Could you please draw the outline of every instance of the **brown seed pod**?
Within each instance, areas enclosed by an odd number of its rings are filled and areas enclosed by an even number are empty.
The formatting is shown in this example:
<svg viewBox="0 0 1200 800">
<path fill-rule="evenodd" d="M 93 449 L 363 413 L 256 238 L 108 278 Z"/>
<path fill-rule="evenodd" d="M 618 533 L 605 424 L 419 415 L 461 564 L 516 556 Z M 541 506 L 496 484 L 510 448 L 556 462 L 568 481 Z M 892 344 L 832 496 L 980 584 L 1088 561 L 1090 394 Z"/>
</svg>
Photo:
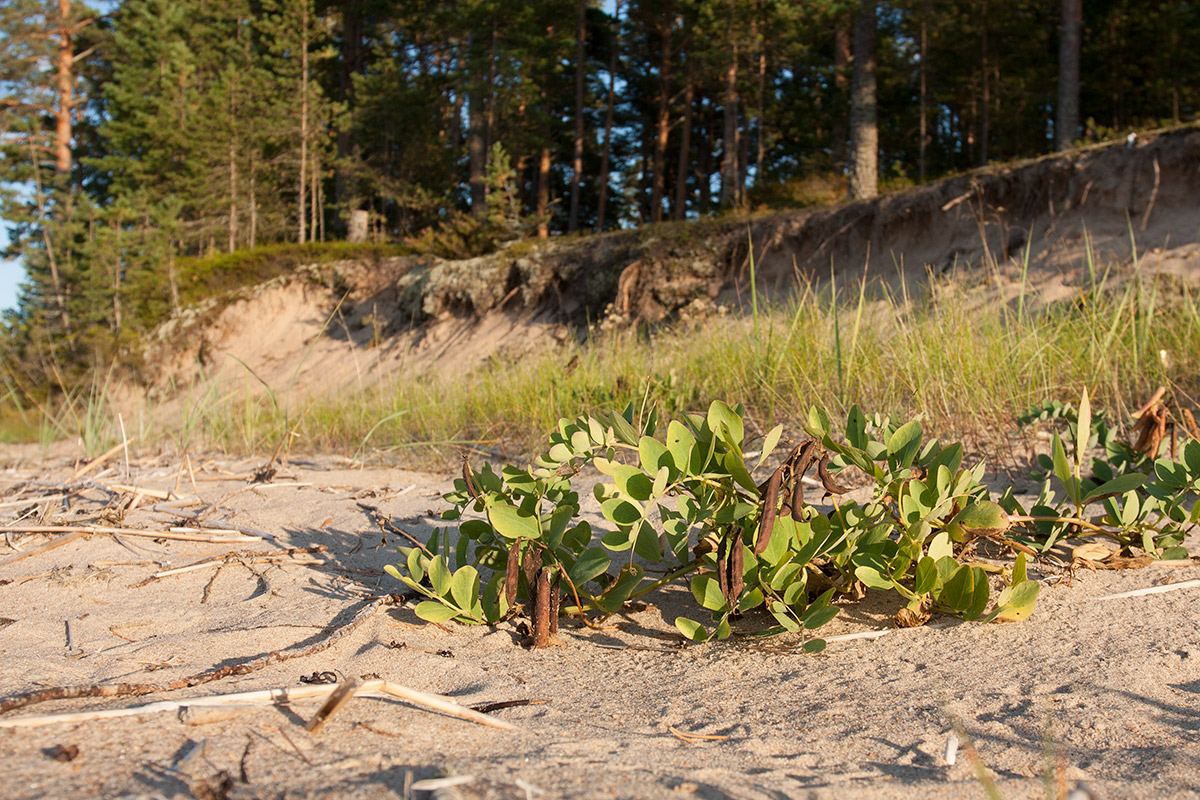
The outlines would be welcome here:
<svg viewBox="0 0 1200 800">
<path fill-rule="evenodd" d="M 823 455 L 818 464 L 818 475 L 825 490 L 831 494 L 836 495 L 847 493 L 851 489 L 842 487 L 834 481 L 828 470 L 827 465 L 829 459 L 827 455 Z"/>
<path fill-rule="evenodd" d="M 754 550 L 755 554 L 761 554 L 769 545 L 777 513 L 778 496 L 783 475 L 783 468 L 781 465 L 768 479 L 762 502 L 762 514 L 757 541 Z"/>
<path fill-rule="evenodd" d="M 510 547 L 507 560 L 505 580 L 503 592 L 510 606 L 515 605 L 517 599 L 520 564 L 520 542 L 518 538 Z"/>
</svg>

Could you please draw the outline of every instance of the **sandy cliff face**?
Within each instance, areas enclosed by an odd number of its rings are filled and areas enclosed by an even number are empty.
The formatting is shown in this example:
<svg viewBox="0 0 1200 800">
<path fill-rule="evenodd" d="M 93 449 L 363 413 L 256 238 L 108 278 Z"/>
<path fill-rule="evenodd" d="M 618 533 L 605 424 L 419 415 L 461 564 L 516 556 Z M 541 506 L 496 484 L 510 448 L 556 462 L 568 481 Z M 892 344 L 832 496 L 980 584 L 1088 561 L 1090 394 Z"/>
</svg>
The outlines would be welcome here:
<svg viewBox="0 0 1200 800">
<path fill-rule="evenodd" d="M 635 320 L 656 324 L 723 305 L 747 306 L 752 242 L 759 293 L 783 297 L 805 281 L 821 281 L 831 274 L 897 280 L 903 274 L 911 287 L 951 273 L 995 281 L 1018 293 L 1023 276 L 1047 298 L 1069 296 L 1088 277 L 1088 252 L 1099 270 L 1114 266 L 1117 277 L 1137 269 L 1169 273 L 1191 282 L 1200 272 L 1200 130 L 1190 128 L 1140 139 L 1132 148 L 1122 144 L 1098 146 L 1012 166 L 990 168 L 866 202 L 743 219 L 667 224 L 601 236 L 518 244 L 486 257 L 458 261 L 395 257 L 371 266 L 349 262 L 302 270 L 165 324 L 150 356 L 152 392 L 166 396 L 202 380 L 230 381 L 315 396 L 362 387 L 403 374 L 415 377 L 433 370 L 466 372 L 484 360 L 584 335 L 588 324 L 606 317 L 620 325 Z"/>
</svg>

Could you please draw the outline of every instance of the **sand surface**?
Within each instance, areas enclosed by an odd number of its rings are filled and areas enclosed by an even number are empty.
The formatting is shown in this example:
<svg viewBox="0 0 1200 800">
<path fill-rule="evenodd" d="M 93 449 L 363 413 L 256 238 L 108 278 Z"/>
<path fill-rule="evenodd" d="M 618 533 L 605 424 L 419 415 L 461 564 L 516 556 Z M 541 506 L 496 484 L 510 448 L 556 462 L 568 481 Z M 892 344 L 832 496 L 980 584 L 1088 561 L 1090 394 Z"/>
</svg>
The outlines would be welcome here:
<svg viewBox="0 0 1200 800">
<path fill-rule="evenodd" d="M 672 624 L 677 614 L 695 610 L 682 582 L 593 631 L 565 618 L 560 647 L 527 652 L 513 623 L 490 628 L 425 625 L 406 603 L 382 605 L 323 651 L 176 691 L 131 697 L 56 700 L 0 715 L 0 725 L 25 717 L 304 685 L 300 679 L 320 672 L 380 678 L 473 705 L 515 700 L 545 701 L 493 712 L 519 730 L 501 731 L 387 699 L 354 698 L 315 736 L 303 727 L 321 700 L 259 706 L 210 724 L 187 725 L 175 711 L 0 730 L 1 795 L 12 800 L 51 797 L 430 797 L 411 783 L 444 775 L 474 777 L 442 797 L 954 798 L 987 796 L 964 745 L 948 766 L 945 747 L 955 719 L 966 729 L 1004 798 L 1045 797 L 1047 772 L 1055 795 L 1084 787 L 1095 798 L 1195 797 L 1200 783 L 1200 587 L 1107 601 L 1104 595 L 1200 578 L 1196 567 L 1076 573 L 1069 582 L 1047 571 L 1035 615 L 1024 623 L 982 625 L 935 617 L 926 628 L 893 631 L 879 638 L 833 641 L 822 656 L 800 655 L 792 638 L 733 640 L 684 648 Z M 114 502 L 129 503 L 128 484 L 200 498 L 213 519 L 274 538 L 232 545 L 93 534 L 23 558 L 0 539 L 0 695 L 96 683 L 164 683 L 277 651 L 286 656 L 335 634 L 376 598 L 404 588 L 382 571 L 404 539 L 381 533 L 365 503 L 423 539 L 435 523 L 451 477 L 380 468 L 352 469 L 337 459 L 294 460 L 268 485 L 253 485 L 243 478 L 264 460 L 194 462 L 195 483 L 168 460 L 125 467 L 118 457 L 86 476 L 93 488 L 40 506 L 24 523 L 83 524 L 162 531 L 185 522 L 154 510 L 152 496 L 115 518 Z M 74 465 L 24 460 L 0 472 L 0 503 L 56 492 Z M 890 599 L 872 598 L 841 613 L 824 635 L 889 630 Z M 226 553 L 244 556 L 161 578 L 152 575 Z M 23 552 L 63 534 L 12 536 Z M 29 505 L 0 506 L 0 523 L 11 525 Z M 280 557 L 281 550 L 319 547 L 325 550 Z"/>
</svg>

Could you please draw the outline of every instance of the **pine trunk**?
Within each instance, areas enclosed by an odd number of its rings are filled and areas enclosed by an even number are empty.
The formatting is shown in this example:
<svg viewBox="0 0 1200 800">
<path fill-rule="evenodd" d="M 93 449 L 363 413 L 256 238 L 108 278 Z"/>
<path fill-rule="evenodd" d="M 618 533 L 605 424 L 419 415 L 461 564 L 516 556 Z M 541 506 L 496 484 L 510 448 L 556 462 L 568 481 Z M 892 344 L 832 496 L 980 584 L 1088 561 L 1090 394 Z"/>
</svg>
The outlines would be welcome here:
<svg viewBox="0 0 1200 800">
<path fill-rule="evenodd" d="M 586 0 L 578 0 L 577 9 L 576 64 L 575 77 L 575 126 L 574 131 L 571 191 L 568 231 L 574 233 L 579 229 L 579 212 L 580 208 L 581 176 L 583 165 L 584 135 L 584 116 L 586 49 Z"/>
<path fill-rule="evenodd" d="M 918 157 L 918 174 L 919 182 L 924 182 L 927 174 L 928 114 L 928 42 L 927 29 L 930 10 L 928 0 L 922 5 L 921 18 L 919 25 L 919 52 L 920 56 L 919 71 L 919 134 Z"/>
<path fill-rule="evenodd" d="M 878 135 L 876 97 L 876 49 L 877 37 L 875 0 L 862 0 L 855 26 L 850 118 L 851 138 L 851 159 L 849 181 L 849 197 L 854 200 L 872 198 L 878 195 Z"/>
<path fill-rule="evenodd" d="M 74 77 L 73 27 L 70 20 L 71 10 L 70 0 L 59 0 L 60 26 L 57 32 L 59 38 L 56 72 L 58 103 L 55 110 L 56 130 L 55 138 L 56 172 L 61 175 L 70 173 L 72 166 L 72 155 L 71 151 Z"/>
<path fill-rule="evenodd" d="M 1062 15 L 1060 39 L 1058 101 L 1056 128 L 1057 150 L 1065 150 L 1071 147 L 1077 136 L 1079 125 L 1080 69 L 1080 53 L 1082 18 L 1081 0 L 1062 0 Z"/>
<path fill-rule="evenodd" d="M 609 75 L 605 122 L 605 128 L 600 171 L 596 231 L 601 232 L 605 229 L 610 164 L 612 131 L 614 120 L 615 94 L 615 80 L 620 42 L 620 14 L 621 0 L 616 0 L 613 15 L 613 30 L 608 69 Z"/>
<path fill-rule="evenodd" d="M 300 126 L 300 158 L 298 212 L 298 241 L 302 244 L 306 242 L 306 198 L 308 126 L 308 0 L 303 0 L 301 8 L 301 70 L 300 97 L 301 103 Z"/>
<path fill-rule="evenodd" d="M 468 177 L 471 213 L 477 219 L 484 219 L 486 215 L 485 154 L 485 119 L 483 105 L 484 93 L 482 87 L 476 82 L 471 88 L 468 100 Z"/>
<path fill-rule="evenodd" d="M 545 239 L 549 237 L 549 182 L 551 163 L 550 147 L 544 145 L 540 152 L 537 173 L 536 215 L 538 220 L 537 229 L 538 238 Z"/>
<path fill-rule="evenodd" d="M 661 40 L 659 74 L 659 94 L 657 107 L 651 184 L 650 217 L 652 222 L 663 221 L 663 203 L 666 181 L 666 155 L 670 126 L 670 93 L 671 37 L 673 22 L 673 14 L 671 4 L 667 3 L 663 10 L 663 23 L 659 28 Z"/>
<path fill-rule="evenodd" d="M 690 57 L 687 62 L 684 96 L 684 117 L 682 122 L 676 180 L 676 186 L 673 216 L 674 220 L 685 220 L 687 212 L 687 188 L 690 160 L 692 128 L 693 124 L 695 91 L 694 72 L 694 60 Z"/>
<path fill-rule="evenodd" d="M 850 89 L 850 80 L 848 76 L 852 60 L 849 28 L 844 18 L 839 18 L 834 30 L 834 85 L 838 100 L 835 106 L 841 108 Z M 846 117 L 839 114 L 831 129 L 831 156 L 833 169 L 840 174 L 845 167 L 848 159 L 848 146 L 849 131 Z"/>
<path fill-rule="evenodd" d="M 340 99 L 347 108 L 354 108 L 354 76 L 362 72 L 364 60 L 363 43 L 364 31 L 362 7 L 362 0 L 343 0 L 341 7 L 342 37 L 342 56 L 339 74 L 339 89 Z M 349 127 L 338 128 L 337 141 L 338 166 L 334 180 L 335 202 L 339 204 L 349 199 L 349 178 L 345 164 L 355 147 L 352 131 Z"/>
<path fill-rule="evenodd" d="M 727 26 L 726 66 L 724 71 L 723 136 L 723 149 L 720 205 L 724 208 L 734 207 L 738 201 L 737 183 L 738 179 L 737 137 L 738 133 L 738 111 L 737 70 L 738 48 L 734 39 L 731 19 Z"/>
<path fill-rule="evenodd" d="M 981 78 L 981 103 L 979 165 L 986 166 L 989 159 L 991 84 L 991 72 L 988 33 L 988 0 L 983 0 L 981 7 L 981 29 L 980 52 Z"/>
</svg>

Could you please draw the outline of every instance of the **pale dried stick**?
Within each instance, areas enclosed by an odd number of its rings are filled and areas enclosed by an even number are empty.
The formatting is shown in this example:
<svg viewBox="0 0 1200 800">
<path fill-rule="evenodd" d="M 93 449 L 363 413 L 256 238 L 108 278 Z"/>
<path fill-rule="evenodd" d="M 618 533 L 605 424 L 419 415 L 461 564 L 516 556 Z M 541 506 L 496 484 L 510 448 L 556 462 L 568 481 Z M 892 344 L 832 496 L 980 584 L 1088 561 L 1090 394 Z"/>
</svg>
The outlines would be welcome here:
<svg viewBox="0 0 1200 800">
<path fill-rule="evenodd" d="M 327 686 L 302 686 L 164 701 L 124 708 L 18 717 L 0 720 L 0 728 L 29 728 L 61 723 L 76 723 L 94 720 L 126 717 L 152 713 L 176 711 L 180 708 L 255 704 L 273 704 L 329 695 L 339 687 Z M 454 717 L 506 730 L 518 730 L 512 724 L 469 709 L 444 696 L 427 693 L 382 680 L 370 680 L 359 684 L 353 696 L 369 698 L 401 698 L 416 705 L 440 711 Z"/>
<path fill-rule="evenodd" d="M 136 441 L 136 437 L 126 439 L 122 442 L 106 451 L 95 459 L 78 468 L 67 481 L 69 483 L 78 479 L 99 466 L 114 455 L 126 448 L 131 442 Z"/>
<path fill-rule="evenodd" d="M 94 684 L 70 687 L 48 687 L 0 699 L 0 714 L 30 705 L 53 700 L 92 697 L 108 697 L 131 696 L 173 691 L 221 679 L 229 676 L 249 674 L 272 664 L 324 651 L 356 628 L 376 610 L 385 604 L 394 601 L 391 594 L 373 599 L 346 624 L 334 630 L 325 638 L 306 646 L 296 645 L 286 650 L 274 651 L 163 684 L 140 683 Z"/>
<path fill-rule="evenodd" d="M 1097 598 L 1097 600 L 1110 600 L 1165 593 L 1183 589 L 1191 588 L 1200 586 L 1200 580 L 1191 580 L 1159 586 L 1152 587 L 1104 596 Z"/>
<path fill-rule="evenodd" d="M 23 551 L 8 557 L 0 561 L 0 568 L 29 557 L 37 555 L 60 547 L 87 535 L 89 531 L 79 530 L 29 550 Z"/>
</svg>

